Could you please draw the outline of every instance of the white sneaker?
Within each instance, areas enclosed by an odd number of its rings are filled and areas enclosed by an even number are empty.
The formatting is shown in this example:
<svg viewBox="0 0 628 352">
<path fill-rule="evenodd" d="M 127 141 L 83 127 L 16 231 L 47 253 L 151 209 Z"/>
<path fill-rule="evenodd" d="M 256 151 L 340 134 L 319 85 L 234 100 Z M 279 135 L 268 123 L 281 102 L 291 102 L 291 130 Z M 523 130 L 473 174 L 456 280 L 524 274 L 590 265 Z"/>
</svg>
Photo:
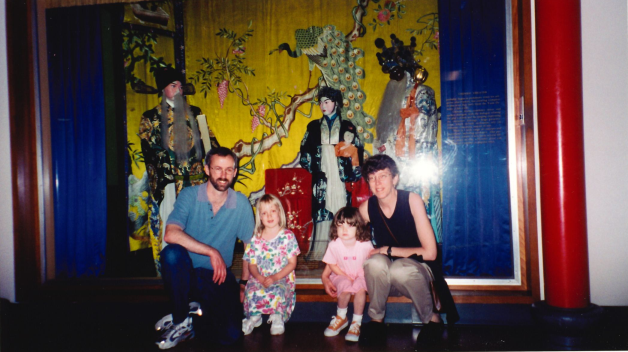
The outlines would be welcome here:
<svg viewBox="0 0 628 352">
<path fill-rule="evenodd" d="M 159 320 L 155 325 L 155 331 L 167 330 L 172 326 L 173 322 L 173 318 L 172 314 L 168 314 Z M 194 314 L 202 317 L 202 312 L 201 308 L 200 303 L 196 302 L 190 302 L 189 307 L 190 309 L 189 314 Z"/>
<path fill-rule="evenodd" d="M 285 328 L 284 324 L 283 319 L 280 314 L 273 314 L 268 318 L 268 323 L 272 323 L 270 330 L 271 335 L 280 335 L 284 333 L 285 332 Z"/>
<path fill-rule="evenodd" d="M 354 322 L 351 323 L 349 330 L 345 337 L 345 340 L 353 342 L 357 342 L 359 340 L 360 332 L 360 327 L 361 327 L 360 323 L 354 321 Z"/>
<path fill-rule="evenodd" d="M 194 332 L 192 324 L 192 318 L 188 316 L 184 321 L 179 324 L 173 324 L 161 337 L 160 341 L 156 342 L 157 346 L 161 349 L 167 349 L 171 348 L 175 346 L 180 342 L 190 339 L 194 337 Z"/>
<path fill-rule="evenodd" d="M 202 312 L 201 306 L 199 302 L 190 302 L 189 305 L 189 314 L 197 315 L 198 316 L 202 316 L 203 313 Z"/>
<path fill-rule="evenodd" d="M 348 326 L 348 319 L 347 317 L 343 318 L 340 317 L 336 315 L 337 316 L 333 316 L 331 321 L 329 325 L 324 332 L 324 336 L 330 337 L 333 336 L 337 336 L 341 330 L 342 330 Z"/>
<path fill-rule="evenodd" d="M 244 334 L 244 335 L 248 335 L 252 332 L 254 328 L 261 326 L 262 322 L 261 315 L 255 315 L 248 319 L 243 319 L 242 324 L 242 330 Z"/>
</svg>

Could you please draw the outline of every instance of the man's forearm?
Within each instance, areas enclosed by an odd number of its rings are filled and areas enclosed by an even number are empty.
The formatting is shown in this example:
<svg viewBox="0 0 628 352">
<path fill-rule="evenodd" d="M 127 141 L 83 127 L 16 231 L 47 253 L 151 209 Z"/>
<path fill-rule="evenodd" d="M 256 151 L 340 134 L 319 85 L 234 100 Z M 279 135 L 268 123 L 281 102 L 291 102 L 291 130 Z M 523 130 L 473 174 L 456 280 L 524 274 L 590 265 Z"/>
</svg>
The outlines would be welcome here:
<svg viewBox="0 0 628 352">
<path fill-rule="evenodd" d="M 178 244 L 185 248 L 189 251 L 195 253 L 211 257 L 216 250 L 212 247 L 208 245 L 202 243 L 196 240 L 182 230 L 179 226 L 170 224 L 172 225 L 167 225 L 165 234 L 164 239 L 168 244 Z"/>
</svg>

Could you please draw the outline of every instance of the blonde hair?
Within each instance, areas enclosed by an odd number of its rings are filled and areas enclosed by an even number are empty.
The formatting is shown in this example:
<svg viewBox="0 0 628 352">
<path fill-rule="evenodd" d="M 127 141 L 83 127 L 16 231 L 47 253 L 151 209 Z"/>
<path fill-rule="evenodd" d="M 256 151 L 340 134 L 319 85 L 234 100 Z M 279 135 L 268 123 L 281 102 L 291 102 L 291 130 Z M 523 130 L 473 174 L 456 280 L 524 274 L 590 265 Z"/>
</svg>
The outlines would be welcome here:
<svg viewBox="0 0 628 352">
<path fill-rule="evenodd" d="M 260 237 L 263 230 L 264 230 L 264 226 L 261 221 L 260 214 L 262 205 L 271 205 L 276 206 L 279 212 L 279 228 L 284 229 L 287 223 L 286 218 L 285 212 L 279 198 L 271 194 L 264 194 L 256 203 L 255 228 L 254 232 L 257 237 Z"/>
</svg>

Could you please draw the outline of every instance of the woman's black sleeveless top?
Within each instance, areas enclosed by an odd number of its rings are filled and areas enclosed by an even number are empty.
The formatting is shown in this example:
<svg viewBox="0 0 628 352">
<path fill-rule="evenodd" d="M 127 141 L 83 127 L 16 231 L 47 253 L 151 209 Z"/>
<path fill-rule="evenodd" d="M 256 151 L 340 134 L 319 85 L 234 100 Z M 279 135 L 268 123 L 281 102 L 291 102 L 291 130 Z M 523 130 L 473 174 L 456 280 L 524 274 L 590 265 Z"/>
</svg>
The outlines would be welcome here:
<svg viewBox="0 0 628 352">
<path fill-rule="evenodd" d="M 401 190 L 397 190 L 397 200 L 394 212 L 391 218 L 386 218 L 380 210 L 378 202 L 375 196 L 370 197 L 368 201 L 368 213 L 371 225 L 373 227 L 375 243 L 377 247 L 383 247 L 387 246 L 398 247 L 422 247 L 417 232 L 415 223 L 411 211 L 409 201 L 409 192 Z M 455 304 L 447 283 L 444 278 L 442 270 L 442 250 L 441 245 L 437 245 L 438 251 L 436 260 L 432 261 L 424 261 L 430 268 L 434 276 L 434 287 L 438 293 L 442 304 L 442 308 L 441 313 L 447 313 L 447 323 L 450 325 L 458 321 L 460 318 Z M 391 231 L 396 240 L 390 235 Z M 390 233 L 386 226 L 386 225 L 390 228 Z"/>
<path fill-rule="evenodd" d="M 416 227 L 409 203 L 409 198 L 410 192 L 402 190 L 397 190 L 397 200 L 394 212 L 390 218 L 386 218 L 379 206 L 376 196 L 370 197 L 368 201 L 368 214 L 372 228 L 373 226 L 375 243 L 377 247 L 389 246 L 398 247 L 421 247 Z M 394 234 L 394 239 L 390 233 Z"/>
</svg>

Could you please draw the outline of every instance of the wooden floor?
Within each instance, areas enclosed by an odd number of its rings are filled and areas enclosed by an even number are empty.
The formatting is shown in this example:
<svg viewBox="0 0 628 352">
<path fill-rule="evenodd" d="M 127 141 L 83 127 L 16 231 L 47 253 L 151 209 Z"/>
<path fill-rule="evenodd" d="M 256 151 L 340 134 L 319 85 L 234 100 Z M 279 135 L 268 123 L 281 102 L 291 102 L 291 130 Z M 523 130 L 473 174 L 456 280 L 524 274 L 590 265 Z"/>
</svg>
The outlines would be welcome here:
<svg viewBox="0 0 628 352">
<path fill-rule="evenodd" d="M 162 305 L 135 303 L 45 303 L 11 304 L 2 300 L 0 312 L 0 351 L 160 351 L 153 342 L 157 335 L 153 329 L 154 322 L 163 315 Z M 623 308 L 607 309 L 602 323 L 584 341 L 582 345 L 571 348 L 554 344 L 547 338 L 545 333 L 530 325 L 468 325 L 460 324 L 446 330 L 441 341 L 435 346 L 435 350 L 463 351 L 476 350 L 480 351 L 515 350 L 628 350 L 628 323 L 626 317 L 628 310 Z M 286 325 L 286 333 L 281 336 L 270 336 L 269 325 L 265 323 L 233 346 L 217 346 L 199 336 L 192 340 L 182 343 L 169 351 L 284 351 L 288 352 L 315 351 L 414 351 L 416 338 L 422 327 L 409 324 L 389 324 L 386 345 L 376 346 L 345 342 L 344 334 L 329 338 L 322 336 L 327 323 L 317 322 L 290 321 Z"/>
</svg>

